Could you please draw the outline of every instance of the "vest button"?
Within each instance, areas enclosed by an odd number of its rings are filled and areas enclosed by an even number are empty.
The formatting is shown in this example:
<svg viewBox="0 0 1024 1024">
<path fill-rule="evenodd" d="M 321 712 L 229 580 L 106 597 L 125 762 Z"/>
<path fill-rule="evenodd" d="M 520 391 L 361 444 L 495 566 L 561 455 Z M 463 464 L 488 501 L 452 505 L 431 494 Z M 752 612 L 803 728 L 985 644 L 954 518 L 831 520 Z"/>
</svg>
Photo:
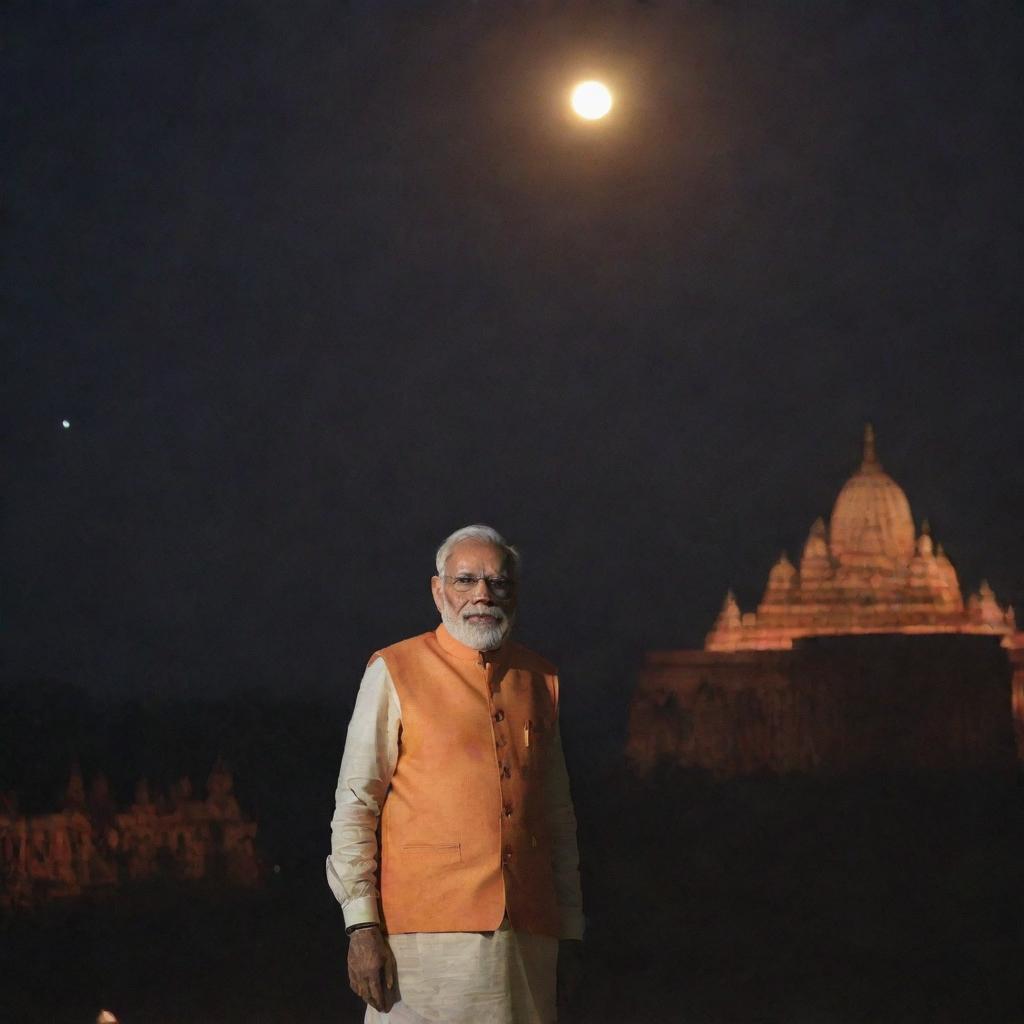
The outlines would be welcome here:
<svg viewBox="0 0 1024 1024">
<path fill-rule="evenodd" d="M 494 721 L 499 723 L 503 721 L 505 716 L 503 710 L 500 709 L 495 712 L 494 717 Z"/>
<path fill-rule="evenodd" d="M 512 859 L 513 851 L 511 845 L 506 845 L 503 850 L 503 860 L 507 863 Z"/>
<path fill-rule="evenodd" d="M 502 769 L 502 774 L 505 778 L 509 778 L 511 775 L 511 769 L 509 765 L 505 764 Z"/>
<path fill-rule="evenodd" d="M 504 806 L 504 812 L 507 817 L 511 817 L 513 813 L 513 806 L 511 802 L 507 802 Z"/>
</svg>

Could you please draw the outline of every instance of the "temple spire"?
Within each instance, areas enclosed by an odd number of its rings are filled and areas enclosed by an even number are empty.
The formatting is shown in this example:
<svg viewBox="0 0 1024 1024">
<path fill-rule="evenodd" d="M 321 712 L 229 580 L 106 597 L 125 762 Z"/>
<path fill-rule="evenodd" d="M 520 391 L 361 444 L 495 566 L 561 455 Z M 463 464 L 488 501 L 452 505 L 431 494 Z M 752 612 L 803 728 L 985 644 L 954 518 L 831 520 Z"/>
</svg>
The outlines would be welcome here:
<svg viewBox="0 0 1024 1024">
<path fill-rule="evenodd" d="M 871 468 L 880 468 L 878 462 L 875 449 L 875 433 L 872 423 L 866 423 L 864 430 L 863 450 L 862 469 Z"/>
</svg>

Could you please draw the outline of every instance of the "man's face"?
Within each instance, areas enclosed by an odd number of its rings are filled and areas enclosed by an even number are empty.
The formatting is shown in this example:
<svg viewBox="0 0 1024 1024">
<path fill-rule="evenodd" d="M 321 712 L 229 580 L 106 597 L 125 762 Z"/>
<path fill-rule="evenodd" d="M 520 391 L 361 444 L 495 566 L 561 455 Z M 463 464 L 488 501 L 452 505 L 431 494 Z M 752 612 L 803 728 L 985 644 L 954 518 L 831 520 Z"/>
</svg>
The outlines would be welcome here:
<svg viewBox="0 0 1024 1024">
<path fill-rule="evenodd" d="M 485 651 L 499 648 L 514 624 L 516 603 L 514 581 L 506 594 L 497 593 L 487 580 L 511 580 L 507 567 L 505 553 L 499 548 L 483 541 L 465 540 L 456 545 L 449 556 L 442 577 L 432 577 L 432 593 L 444 625 L 455 639 L 476 650 Z M 464 589 L 467 577 L 485 577 L 474 581 L 468 589 Z"/>
</svg>

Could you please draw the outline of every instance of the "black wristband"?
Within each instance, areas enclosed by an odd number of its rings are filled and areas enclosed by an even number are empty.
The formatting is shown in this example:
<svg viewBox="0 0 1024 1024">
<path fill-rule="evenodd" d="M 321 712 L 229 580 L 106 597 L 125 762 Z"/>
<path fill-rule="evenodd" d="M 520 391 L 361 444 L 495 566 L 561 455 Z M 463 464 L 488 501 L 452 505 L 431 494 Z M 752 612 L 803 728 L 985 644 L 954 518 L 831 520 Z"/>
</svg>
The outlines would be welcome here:
<svg viewBox="0 0 1024 1024">
<path fill-rule="evenodd" d="M 373 927 L 379 928 L 379 922 L 365 922 L 353 925 L 346 929 L 346 933 L 350 935 L 358 930 Z"/>
</svg>

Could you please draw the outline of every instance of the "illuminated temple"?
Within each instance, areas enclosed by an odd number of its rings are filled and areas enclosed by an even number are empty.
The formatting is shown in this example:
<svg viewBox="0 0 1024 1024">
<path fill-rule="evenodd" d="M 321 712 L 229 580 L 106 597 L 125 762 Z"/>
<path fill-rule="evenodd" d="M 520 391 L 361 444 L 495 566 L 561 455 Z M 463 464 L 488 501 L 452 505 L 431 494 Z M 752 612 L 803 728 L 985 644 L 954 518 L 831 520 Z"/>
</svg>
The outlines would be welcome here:
<svg viewBox="0 0 1024 1024">
<path fill-rule="evenodd" d="M 906 495 L 877 459 L 873 429 L 866 427 L 861 466 L 841 488 L 828 523 L 819 518 L 812 526 L 797 566 L 784 553 L 771 570 L 757 610 L 744 612 L 730 591 L 701 651 L 665 651 L 648 654 L 632 704 L 627 754 L 635 770 L 643 773 L 664 762 L 727 774 L 762 771 L 847 770 L 868 767 L 995 767 L 1010 764 L 1024 747 L 1024 634 L 1017 632 L 1013 609 L 1002 606 L 986 582 L 965 601 L 953 566 L 924 523 L 917 531 Z"/>
<path fill-rule="evenodd" d="M 828 528 L 820 517 L 811 528 L 797 569 L 784 553 L 770 571 L 765 592 L 756 612 L 743 614 L 731 592 L 704 646 L 710 651 L 789 649 L 799 637 L 859 634 L 970 633 L 1001 636 L 1008 645 L 1016 631 L 1013 609 L 1001 607 L 986 582 L 964 603 L 956 571 L 940 545 L 934 546 L 927 524 L 916 534 L 908 500 L 899 485 L 884 471 L 876 456 L 873 429 L 866 427 L 862 465 L 839 491 Z"/>
<path fill-rule="evenodd" d="M 260 882 L 260 866 L 254 843 L 258 825 L 243 813 L 233 791 L 233 775 L 220 758 L 209 775 L 206 799 L 194 798 L 190 778 L 183 777 L 166 793 L 152 797 L 146 780 L 137 782 L 134 804 L 123 810 L 116 809 L 105 774 L 94 775 L 87 794 L 78 764 L 73 765 L 61 810 L 28 816 L 18 812 L 16 793 L 0 794 L 0 910 L 30 908 L 57 900 L 110 891 L 135 883 L 172 879 L 189 883 L 205 879 L 224 885 L 251 886 Z"/>
</svg>

